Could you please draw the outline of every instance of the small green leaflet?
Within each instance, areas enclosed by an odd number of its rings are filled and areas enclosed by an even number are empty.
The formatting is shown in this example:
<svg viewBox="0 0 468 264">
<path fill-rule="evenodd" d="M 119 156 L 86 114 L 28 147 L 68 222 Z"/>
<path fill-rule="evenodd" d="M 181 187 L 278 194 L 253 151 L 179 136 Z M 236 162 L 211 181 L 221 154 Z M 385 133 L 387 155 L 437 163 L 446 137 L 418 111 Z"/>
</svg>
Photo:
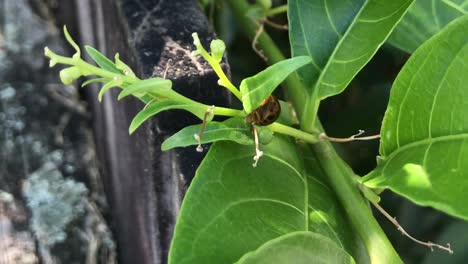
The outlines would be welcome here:
<svg viewBox="0 0 468 264">
<path fill-rule="evenodd" d="M 354 259 L 344 250 L 333 241 L 327 237 L 316 233 L 304 231 L 300 231 L 287 234 L 267 242 L 254 251 L 248 253 L 241 258 L 236 264 L 288 264 L 292 263 L 299 264 L 308 264 L 312 263 L 323 264 L 351 264 L 355 263 Z"/>
<path fill-rule="evenodd" d="M 388 107 L 384 119 L 381 134 L 380 157 L 378 167 L 363 179 L 364 184 L 372 188 L 388 188 L 420 205 L 429 206 L 461 218 L 468 219 L 468 208 L 466 204 L 466 195 L 468 188 L 468 89 L 468 15 L 454 21 L 415 51 L 398 76 L 393 86 Z"/>
<path fill-rule="evenodd" d="M 132 134 L 143 122 L 162 111 L 173 109 L 181 109 L 190 112 L 202 120 L 207 108 L 203 107 L 200 105 L 196 105 L 190 104 L 192 105 L 185 104 L 177 101 L 169 100 L 160 100 L 149 104 L 148 106 L 137 114 L 132 121 L 129 128 L 129 134 Z"/>
<path fill-rule="evenodd" d="M 100 103 L 101 102 L 104 94 L 110 89 L 115 87 L 119 87 L 121 86 L 123 82 L 122 79 L 118 78 L 114 79 L 105 84 L 100 90 L 98 95 L 98 99 Z"/>
<path fill-rule="evenodd" d="M 112 72 L 119 74 L 122 74 L 122 71 L 118 69 L 114 63 L 96 49 L 90 46 L 85 46 L 85 48 L 88 54 L 93 60 L 98 65 L 103 69 Z"/>
<path fill-rule="evenodd" d="M 131 77 L 135 77 L 136 79 L 136 75 L 135 74 L 129 66 L 122 61 L 120 59 L 119 53 L 116 53 L 114 59 L 115 57 L 115 67 L 120 70 L 124 73 L 124 75 Z"/>
<path fill-rule="evenodd" d="M 153 78 L 142 80 L 128 86 L 122 90 L 118 97 L 118 101 L 130 95 L 132 95 L 136 97 L 140 97 L 144 95 L 150 93 L 148 94 L 156 95 L 164 97 L 166 93 L 170 91 L 172 87 L 172 82 L 169 80 L 157 77 Z"/>
<path fill-rule="evenodd" d="M 275 64 L 262 71 L 254 76 L 244 79 L 240 85 L 240 91 L 242 95 L 243 107 L 248 114 L 258 107 L 265 98 L 272 94 L 272 93 L 288 76 L 299 68 L 311 62 L 311 58 L 307 56 L 300 56 L 294 58 L 288 59 Z"/>
<path fill-rule="evenodd" d="M 245 119 L 240 117 L 234 117 L 222 122 L 218 122 L 214 121 L 208 122 L 201 138 L 201 142 L 204 144 L 224 140 L 233 141 L 240 144 L 247 145 L 254 144 L 251 130 L 245 121 Z M 199 133 L 202 124 L 200 124 L 189 126 L 184 128 L 164 141 L 161 147 L 163 151 L 178 147 L 184 147 L 198 144 L 194 137 L 195 134 Z"/>
<path fill-rule="evenodd" d="M 82 87 L 84 87 L 92 83 L 96 83 L 100 82 L 105 83 L 109 82 L 111 80 L 108 78 L 104 78 L 104 77 L 102 78 L 96 78 L 90 79 L 84 82 L 81 86 Z"/>
</svg>

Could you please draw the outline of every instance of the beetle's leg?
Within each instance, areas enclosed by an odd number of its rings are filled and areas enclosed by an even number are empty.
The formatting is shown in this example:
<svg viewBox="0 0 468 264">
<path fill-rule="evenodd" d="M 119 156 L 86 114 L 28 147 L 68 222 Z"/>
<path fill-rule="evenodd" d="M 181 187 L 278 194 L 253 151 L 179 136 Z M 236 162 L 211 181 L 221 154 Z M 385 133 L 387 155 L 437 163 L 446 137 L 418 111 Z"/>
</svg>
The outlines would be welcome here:
<svg viewBox="0 0 468 264">
<path fill-rule="evenodd" d="M 197 148 L 196 147 L 197 152 L 202 152 L 203 150 L 202 146 L 201 145 L 201 138 L 204 131 L 205 130 L 208 117 L 212 115 L 214 111 L 215 106 L 213 105 L 206 110 L 200 130 L 198 134 L 194 134 L 194 138 L 196 139 L 198 143 Z"/>
<path fill-rule="evenodd" d="M 263 151 L 260 150 L 259 143 L 259 138 L 257 128 L 252 123 L 253 128 L 256 152 L 256 154 L 253 158 L 254 162 L 252 165 L 254 167 L 256 167 L 259 160 L 263 155 Z"/>
</svg>

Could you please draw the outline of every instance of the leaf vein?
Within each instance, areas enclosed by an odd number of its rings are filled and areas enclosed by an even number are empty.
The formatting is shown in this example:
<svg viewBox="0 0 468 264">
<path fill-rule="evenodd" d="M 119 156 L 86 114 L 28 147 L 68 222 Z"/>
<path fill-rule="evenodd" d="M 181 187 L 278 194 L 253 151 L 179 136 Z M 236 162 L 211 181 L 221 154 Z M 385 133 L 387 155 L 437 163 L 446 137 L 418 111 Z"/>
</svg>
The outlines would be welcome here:
<svg viewBox="0 0 468 264">
<path fill-rule="evenodd" d="M 342 36 L 342 35 L 337 29 L 331 16 L 331 14 L 327 2 L 328 4 L 328 0 L 324 0 L 324 7 L 326 12 L 327 18 L 333 30 L 337 35 L 340 39 Z"/>
</svg>

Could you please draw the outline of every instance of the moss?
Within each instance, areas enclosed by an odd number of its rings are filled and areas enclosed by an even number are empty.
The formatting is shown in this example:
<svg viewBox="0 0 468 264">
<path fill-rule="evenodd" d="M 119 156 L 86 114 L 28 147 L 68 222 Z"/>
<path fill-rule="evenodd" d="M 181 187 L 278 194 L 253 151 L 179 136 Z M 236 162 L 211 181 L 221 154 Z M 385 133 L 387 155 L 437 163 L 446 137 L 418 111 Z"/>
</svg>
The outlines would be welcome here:
<svg viewBox="0 0 468 264">
<path fill-rule="evenodd" d="M 46 245 L 51 246 L 66 239 L 66 228 L 68 224 L 78 216 L 84 212 L 86 197 L 88 191 L 84 184 L 75 181 L 71 179 L 65 179 L 61 173 L 53 163 L 45 163 L 40 169 L 30 175 L 24 183 L 23 194 L 26 199 L 29 208 L 32 214 L 30 225 L 37 239 Z"/>
</svg>

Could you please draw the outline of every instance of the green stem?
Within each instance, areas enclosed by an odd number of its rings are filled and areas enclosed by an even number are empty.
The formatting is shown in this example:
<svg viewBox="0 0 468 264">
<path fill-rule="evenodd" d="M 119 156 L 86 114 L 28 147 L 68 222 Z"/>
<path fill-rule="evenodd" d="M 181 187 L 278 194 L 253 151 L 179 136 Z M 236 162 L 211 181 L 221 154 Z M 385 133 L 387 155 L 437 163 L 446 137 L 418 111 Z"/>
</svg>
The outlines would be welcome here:
<svg viewBox="0 0 468 264">
<path fill-rule="evenodd" d="M 353 226 L 363 241 L 367 249 L 371 263 L 402 263 L 402 261 L 376 220 L 373 216 L 372 212 L 369 207 L 367 202 L 359 191 L 358 183 L 354 179 L 355 175 L 349 166 L 338 155 L 329 141 L 323 141 L 317 144 L 311 145 L 311 148 L 320 165 L 327 175 L 330 183 L 337 195 Z"/>
<path fill-rule="evenodd" d="M 197 49 L 197 52 L 207 61 L 218 76 L 220 78 L 220 82 L 219 84 L 225 87 L 230 91 L 241 101 L 242 101 L 242 97 L 240 92 L 238 88 L 233 85 L 222 69 L 218 61 L 213 58 L 206 50 L 202 45 L 199 39 L 198 40 L 198 35 L 194 33 L 194 38 L 195 42 L 194 43 Z"/>
<path fill-rule="evenodd" d="M 139 80 L 135 77 L 126 76 L 121 74 L 114 73 L 100 68 L 88 63 L 82 59 L 78 57 L 71 58 L 62 56 L 57 54 L 53 52 L 48 48 L 46 47 L 44 52 L 46 56 L 50 58 L 50 60 L 55 62 L 55 64 L 62 64 L 76 66 L 80 68 L 85 75 L 95 75 L 112 79 L 117 76 L 127 83 L 132 83 Z"/>
<path fill-rule="evenodd" d="M 273 16 L 282 13 L 287 12 L 288 6 L 286 3 L 285 5 L 283 5 L 270 9 L 265 12 L 265 16 Z"/>
<path fill-rule="evenodd" d="M 250 7 L 246 0 L 226 0 L 230 5 L 237 19 L 238 24 L 241 26 L 245 34 L 252 40 L 253 40 L 258 29 L 258 25 L 246 16 L 247 12 Z M 288 90 L 288 96 L 295 107 L 296 113 L 303 113 L 306 100 L 308 97 L 306 90 L 298 78 L 292 73 L 285 81 L 286 87 L 296 87 L 299 89 L 294 89 Z M 271 65 L 285 59 L 285 57 L 267 33 L 263 32 L 258 38 L 257 43 L 258 48 L 264 52 L 268 58 L 267 64 Z"/>
<path fill-rule="evenodd" d="M 369 207 L 359 190 L 357 181 L 355 179 L 356 176 L 345 162 L 341 159 L 332 146 L 330 142 L 322 142 L 312 145 L 313 154 L 316 156 L 328 177 L 331 186 L 334 190 L 348 215 L 351 223 L 366 246 L 372 264 L 373 263 L 402 263 L 398 255 L 373 216 Z M 306 113 L 316 107 L 312 102 L 306 104 L 307 98 L 310 97 L 297 75 L 292 74 L 286 81 L 287 92 L 297 112 L 302 123 L 303 128 L 307 127 L 307 132 L 321 131 L 320 122 L 313 124 L 307 124 L 307 120 L 301 118 Z M 249 6 L 246 0 L 226 0 L 230 5 L 239 23 L 248 37 L 253 38 L 257 30 L 257 25 L 245 16 Z M 284 58 L 280 51 L 268 35 L 264 31 L 258 39 L 258 45 L 263 50 L 265 55 L 269 58 L 268 63 L 272 64 L 283 60 Z"/>
<path fill-rule="evenodd" d="M 214 115 L 224 116 L 239 117 L 245 117 L 245 112 L 242 110 L 233 109 L 229 108 L 219 107 L 216 106 L 214 109 Z"/>
<path fill-rule="evenodd" d="M 278 133 L 294 137 L 305 141 L 309 143 L 317 143 L 319 140 L 318 134 L 314 135 L 315 134 L 310 134 L 292 127 L 288 126 L 275 122 L 268 126 L 272 131 Z"/>
<path fill-rule="evenodd" d="M 210 63 L 210 61 L 208 61 L 213 69 L 220 79 L 222 84 L 230 91 L 241 101 L 242 101 L 242 97 L 240 92 L 231 82 L 228 77 L 227 77 L 219 64 L 220 63 Z"/>
<path fill-rule="evenodd" d="M 108 71 L 90 64 L 85 61 L 81 59 L 80 59 L 75 62 L 75 66 L 76 66 L 82 69 L 85 73 L 85 75 L 95 75 L 105 77 L 112 79 L 117 76 L 119 76 L 124 82 L 129 83 L 133 83 L 139 80 L 135 77 L 131 77 L 116 73 Z"/>
</svg>

